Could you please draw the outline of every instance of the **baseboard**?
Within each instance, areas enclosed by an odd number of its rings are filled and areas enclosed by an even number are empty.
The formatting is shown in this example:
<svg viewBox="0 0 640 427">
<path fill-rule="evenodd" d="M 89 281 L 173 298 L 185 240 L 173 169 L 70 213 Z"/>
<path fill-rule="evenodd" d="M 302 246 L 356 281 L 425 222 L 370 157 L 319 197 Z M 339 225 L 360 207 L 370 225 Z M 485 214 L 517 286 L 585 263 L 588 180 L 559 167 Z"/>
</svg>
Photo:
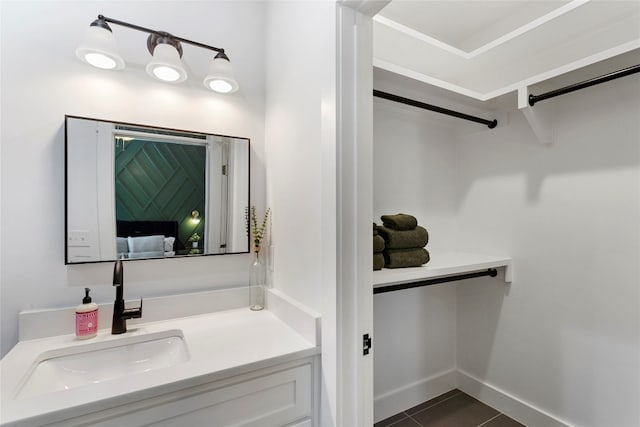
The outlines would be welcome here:
<svg viewBox="0 0 640 427">
<path fill-rule="evenodd" d="M 571 424 L 492 385 L 482 381 L 476 377 L 462 370 L 451 369 L 374 397 L 374 422 L 380 421 L 453 389 L 457 388 L 523 424 L 530 427 L 573 427 Z"/>
<path fill-rule="evenodd" d="M 514 419 L 526 426 L 537 427 L 572 427 L 570 424 L 548 413 L 541 409 L 529 404 L 518 398 L 496 387 L 484 382 L 470 374 L 461 370 L 456 370 L 456 380 L 457 388 Z"/>
<path fill-rule="evenodd" d="M 374 422 L 380 421 L 419 404 L 456 388 L 456 370 L 452 369 L 432 376 L 382 394 L 374 398 Z"/>
</svg>

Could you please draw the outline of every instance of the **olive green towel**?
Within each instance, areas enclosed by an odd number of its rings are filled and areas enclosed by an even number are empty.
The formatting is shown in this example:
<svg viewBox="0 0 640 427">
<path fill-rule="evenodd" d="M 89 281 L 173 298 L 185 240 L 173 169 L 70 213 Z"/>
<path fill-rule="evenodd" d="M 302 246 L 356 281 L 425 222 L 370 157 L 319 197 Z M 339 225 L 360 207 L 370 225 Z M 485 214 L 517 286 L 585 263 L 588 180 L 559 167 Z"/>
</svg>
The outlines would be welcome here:
<svg viewBox="0 0 640 427">
<path fill-rule="evenodd" d="M 373 254 L 373 270 L 380 270 L 384 267 L 385 263 L 385 259 L 383 254 L 381 253 L 376 253 L 378 254 Z"/>
<path fill-rule="evenodd" d="M 384 226 L 396 230 L 411 230 L 417 227 L 418 223 L 416 217 L 406 214 L 401 213 L 394 215 L 385 215 L 381 216 L 382 221 Z"/>
<path fill-rule="evenodd" d="M 429 236 L 427 230 L 420 226 L 418 226 L 412 230 L 395 230 L 382 226 L 378 226 L 378 233 L 385 239 L 385 247 L 389 249 L 423 248 L 428 242 Z"/>
<path fill-rule="evenodd" d="M 383 251 L 385 247 L 385 242 L 384 240 L 381 236 L 377 235 L 373 237 L 373 252 L 375 253 L 379 253 Z"/>
<path fill-rule="evenodd" d="M 377 226 L 375 222 L 373 224 L 373 235 L 376 236 L 378 235 Z"/>
<path fill-rule="evenodd" d="M 412 248 L 410 249 L 390 249 L 383 251 L 385 262 L 385 268 L 389 268 L 391 269 L 395 268 L 418 267 L 429 262 L 430 258 L 429 252 L 423 248 Z"/>
</svg>

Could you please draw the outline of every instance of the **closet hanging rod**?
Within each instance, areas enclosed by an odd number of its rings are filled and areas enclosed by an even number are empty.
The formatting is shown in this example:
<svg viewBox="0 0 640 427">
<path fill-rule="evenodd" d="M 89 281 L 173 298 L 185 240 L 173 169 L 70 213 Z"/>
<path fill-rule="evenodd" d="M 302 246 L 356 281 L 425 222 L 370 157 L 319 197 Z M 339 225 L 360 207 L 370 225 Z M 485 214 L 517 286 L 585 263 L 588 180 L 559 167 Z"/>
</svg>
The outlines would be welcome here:
<svg viewBox="0 0 640 427">
<path fill-rule="evenodd" d="M 476 272 L 442 277 L 394 285 L 386 285 L 373 288 L 373 294 L 377 294 L 425 286 L 473 278 L 486 276 L 495 277 L 497 276 L 497 269 L 493 268 L 490 268 L 485 271 Z"/>
<path fill-rule="evenodd" d="M 441 107 L 406 98 L 374 89 L 372 95 L 378 97 L 416 107 L 463 119 L 486 125 L 491 129 L 495 128 L 497 125 L 497 120 L 488 120 L 478 117 L 459 112 Z"/>
<path fill-rule="evenodd" d="M 537 102 L 572 92 L 578 90 L 602 83 L 640 72 L 640 64 L 633 66 L 604 75 L 587 80 L 578 83 L 537 95 L 529 94 L 529 105 L 534 106 Z"/>
</svg>

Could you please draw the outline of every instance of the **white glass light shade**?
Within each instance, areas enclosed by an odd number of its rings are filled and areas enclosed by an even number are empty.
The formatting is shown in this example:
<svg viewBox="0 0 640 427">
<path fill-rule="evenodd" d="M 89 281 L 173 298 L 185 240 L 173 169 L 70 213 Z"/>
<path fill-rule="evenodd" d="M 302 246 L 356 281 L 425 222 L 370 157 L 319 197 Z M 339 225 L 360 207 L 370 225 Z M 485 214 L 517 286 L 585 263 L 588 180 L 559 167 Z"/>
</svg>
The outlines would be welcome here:
<svg viewBox="0 0 640 427">
<path fill-rule="evenodd" d="M 233 76 L 233 71 L 229 60 L 222 58 L 215 58 L 210 65 L 209 72 L 203 82 L 205 87 L 219 93 L 231 93 L 236 91 L 239 87 L 237 82 Z"/>
<path fill-rule="evenodd" d="M 187 73 L 185 68 L 175 47 L 169 44 L 161 43 L 155 47 L 152 60 L 147 64 L 146 69 L 147 73 L 153 77 L 166 82 L 175 83 L 183 82 L 187 77 Z"/>
<path fill-rule="evenodd" d="M 117 70 L 123 69 L 125 64 L 121 56 L 119 55 L 114 35 L 107 29 L 97 26 L 89 26 L 85 40 L 76 50 L 76 56 L 83 61 L 97 68 Z"/>
</svg>

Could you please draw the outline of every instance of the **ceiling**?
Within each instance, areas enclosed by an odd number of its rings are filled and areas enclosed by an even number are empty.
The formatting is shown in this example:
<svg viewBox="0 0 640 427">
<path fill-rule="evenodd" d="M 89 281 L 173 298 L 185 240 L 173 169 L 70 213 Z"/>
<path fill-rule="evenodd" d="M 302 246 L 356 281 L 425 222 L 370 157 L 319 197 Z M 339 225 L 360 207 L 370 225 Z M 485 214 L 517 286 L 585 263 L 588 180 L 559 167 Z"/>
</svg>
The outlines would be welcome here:
<svg viewBox="0 0 640 427">
<path fill-rule="evenodd" d="M 430 1 L 393 0 L 374 17 L 374 67 L 483 101 L 499 97 L 611 58 L 635 51 L 640 51 L 640 1 L 594 0 L 500 1 L 494 0 Z"/>
</svg>

